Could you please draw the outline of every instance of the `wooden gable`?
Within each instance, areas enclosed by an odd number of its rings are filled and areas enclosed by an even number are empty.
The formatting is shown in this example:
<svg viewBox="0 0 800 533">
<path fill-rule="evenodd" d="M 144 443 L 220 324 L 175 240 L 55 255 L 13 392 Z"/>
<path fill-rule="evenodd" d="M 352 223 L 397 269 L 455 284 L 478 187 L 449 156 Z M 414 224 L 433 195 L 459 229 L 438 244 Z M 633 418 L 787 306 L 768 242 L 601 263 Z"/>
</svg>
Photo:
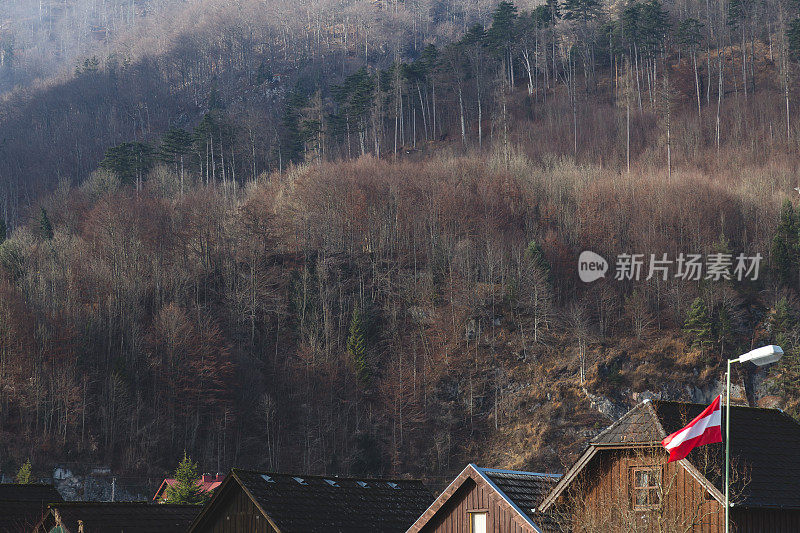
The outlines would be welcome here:
<svg viewBox="0 0 800 533">
<path fill-rule="evenodd" d="M 507 497 L 483 471 L 471 463 L 464 469 L 409 529 L 407 533 L 471 533 L 470 517 L 472 513 L 486 513 L 487 523 L 487 530 L 496 533 L 538 533 L 542 530 L 526 513 L 533 513 L 532 509 L 523 510 Z"/>
<path fill-rule="evenodd" d="M 668 464 L 668 453 L 659 445 L 664 436 L 681 428 L 703 409 L 703 405 L 661 401 L 645 401 L 635 407 L 593 439 L 585 451 L 542 502 L 541 509 L 554 513 L 576 530 L 599 531 L 721 532 L 725 529 L 724 512 L 722 444 L 705 445 L 693 450 L 687 459 Z M 788 532 L 800 531 L 800 513 L 796 474 L 800 457 L 800 426 L 784 414 L 774 410 L 733 406 L 731 418 L 732 477 L 731 482 L 731 520 L 734 532 L 753 531 Z M 781 444 L 765 448 L 764 435 L 771 435 Z"/>
<path fill-rule="evenodd" d="M 190 528 L 189 532 L 208 533 L 236 533 L 240 532 L 267 533 L 277 533 L 278 529 L 274 527 L 262 510 L 258 508 L 253 498 L 247 493 L 245 488 L 232 476 L 228 476 L 218 489 L 211 502 L 207 503 L 203 512 L 199 515 Z"/>
</svg>

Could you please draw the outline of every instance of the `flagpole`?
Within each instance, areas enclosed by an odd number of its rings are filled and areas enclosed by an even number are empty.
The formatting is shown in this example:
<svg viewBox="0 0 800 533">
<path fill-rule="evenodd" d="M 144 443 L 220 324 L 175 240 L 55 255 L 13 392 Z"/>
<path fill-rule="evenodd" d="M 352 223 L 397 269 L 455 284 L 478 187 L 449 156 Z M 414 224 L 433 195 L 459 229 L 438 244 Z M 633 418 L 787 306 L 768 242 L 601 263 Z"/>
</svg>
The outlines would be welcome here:
<svg viewBox="0 0 800 533">
<path fill-rule="evenodd" d="M 725 451 L 725 533 L 729 533 L 730 529 L 729 510 L 730 510 L 729 491 L 730 459 L 730 401 L 731 379 L 731 363 L 739 360 L 733 361 L 729 359 L 727 361 L 726 388 L 726 396 L 725 400 L 726 408 Z"/>
</svg>

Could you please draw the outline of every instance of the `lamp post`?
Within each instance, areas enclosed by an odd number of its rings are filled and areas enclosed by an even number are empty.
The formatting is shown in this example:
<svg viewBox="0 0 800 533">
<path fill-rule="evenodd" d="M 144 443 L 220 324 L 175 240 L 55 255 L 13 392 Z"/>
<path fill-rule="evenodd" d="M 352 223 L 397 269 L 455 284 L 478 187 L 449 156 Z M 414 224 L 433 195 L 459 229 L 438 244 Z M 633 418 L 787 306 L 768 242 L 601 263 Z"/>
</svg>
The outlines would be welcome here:
<svg viewBox="0 0 800 533">
<path fill-rule="evenodd" d="M 729 489 L 730 465 L 730 400 L 731 378 L 731 364 L 736 363 L 751 362 L 759 366 L 763 366 L 777 361 L 785 354 L 780 346 L 772 345 L 768 345 L 751 351 L 735 359 L 729 359 L 727 363 L 726 386 L 726 396 L 725 400 L 726 408 L 725 449 L 725 532 L 730 533 L 730 525 L 729 514 L 730 510 Z"/>
</svg>

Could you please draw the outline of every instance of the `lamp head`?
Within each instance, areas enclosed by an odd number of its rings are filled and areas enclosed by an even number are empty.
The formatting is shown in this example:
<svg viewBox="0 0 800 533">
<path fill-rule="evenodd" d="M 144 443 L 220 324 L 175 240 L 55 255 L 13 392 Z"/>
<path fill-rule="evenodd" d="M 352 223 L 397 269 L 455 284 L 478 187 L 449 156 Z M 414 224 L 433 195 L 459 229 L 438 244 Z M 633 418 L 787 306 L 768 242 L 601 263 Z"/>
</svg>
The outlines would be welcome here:
<svg viewBox="0 0 800 533">
<path fill-rule="evenodd" d="M 784 354 L 784 353 L 781 347 L 776 345 L 768 345 L 753 350 L 737 358 L 739 362 L 751 362 L 759 366 L 763 366 L 778 361 Z"/>
</svg>

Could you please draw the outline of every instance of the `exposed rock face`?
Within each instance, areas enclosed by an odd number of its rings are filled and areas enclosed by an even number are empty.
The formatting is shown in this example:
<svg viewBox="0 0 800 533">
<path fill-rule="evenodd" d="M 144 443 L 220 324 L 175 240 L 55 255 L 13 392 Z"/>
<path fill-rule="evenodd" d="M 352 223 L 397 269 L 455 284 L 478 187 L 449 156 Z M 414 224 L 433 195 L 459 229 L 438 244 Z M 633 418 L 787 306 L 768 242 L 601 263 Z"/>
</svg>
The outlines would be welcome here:
<svg viewBox="0 0 800 533">
<path fill-rule="evenodd" d="M 134 487 L 129 482 L 121 482 L 111 475 L 104 475 L 104 471 L 97 475 L 76 475 L 68 468 L 59 466 L 54 469 L 52 483 L 66 501 L 113 501 L 135 501 L 149 500 L 152 496 L 149 487 L 144 486 Z"/>
</svg>

